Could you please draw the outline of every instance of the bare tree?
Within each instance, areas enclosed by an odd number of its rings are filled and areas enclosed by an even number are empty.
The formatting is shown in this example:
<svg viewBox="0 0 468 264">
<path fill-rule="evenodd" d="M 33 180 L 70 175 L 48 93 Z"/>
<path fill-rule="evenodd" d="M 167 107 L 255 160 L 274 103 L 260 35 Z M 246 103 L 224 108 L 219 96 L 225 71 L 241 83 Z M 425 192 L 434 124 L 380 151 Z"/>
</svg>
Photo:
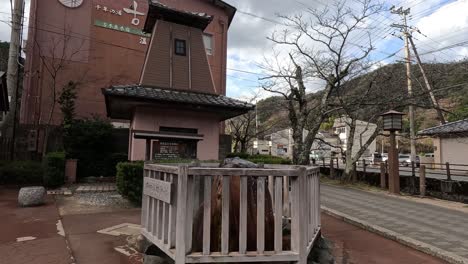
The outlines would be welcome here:
<svg viewBox="0 0 468 264">
<path fill-rule="evenodd" d="M 257 138 L 267 132 L 274 126 L 275 122 L 267 122 L 263 124 L 259 124 L 257 116 L 257 110 L 252 110 L 240 116 L 231 119 L 227 121 L 227 128 L 229 133 L 232 137 L 234 142 L 233 148 L 235 152 L 242 153 L 246 153 L 249 145 L 253 139 Z M 257 95 L 249 101 L 250 103 L 254 103 L 258 97 Z"/>
<path fill-rule="evenodd" d="M 46 155 L 47 150 L 49 135 L 53 117 L 58 100 L 59 92 L 59 88 L 64 86 L 65 82 L 73 81 L 79 84 L 87 73 L 83 73 L 80 80 L 66 80 L 64 74 L 67 69 L 74 60 L 78 60 L 80 55 L 87 50 L 83 49 L 86 40 L 79 38 L 75 38 L 64 28 L 62 33 L 51 33 L 48 41 L 41 45 L 36 38 L 34 44 L 37 49 L 41 63 L 46 74 L 44 75 L 50 98 L 50 104 L 45 122 L 44 121 L 45 129 L 43 144 L 43 155 Z"/>
<path fill-rule="evenodd" d="M 311 146 L 322 123 L 331 113 L 341 109 L 341 107 L 336 108 L 329 106 L 332 95 L 347 81 L 369 70 L 368 66 L 364 63 L 373 49 L 369 34 L 365 34 L 364 25 L 368 18 L 382 10 L 381 4 L 375 4 L 370 0 L 361 0 L 359 10 L 352 9 L 345 6 L 345 1 L 338 1 L 321 11 L 310 8 L 303 13 L 291 16 L 279 16 L 285 21 L 286 29 L 280 32 L 273 33 L 269 39 L 273 42 L 288 49 L 286 58 L 282 58 L 277 54 L 271 61 L 266 61 L 263 67 L 270 75 L 264 79 L 263 88 L 268 91 L 283 96 L 286 103 L 292 130 L 294 143 L 293 150 L 293 163 L 298 164 L 308 164 Z M 350 53 L 351 47 L 355 48 L 350 37 L 362 32 L 369 37 L 368 45 L 358 47 L 357 53 Z M 324 89 L 311 98 L 308 92 L 309 83 L 314 80 L 321 80 L 324 84 Z M 309 132 L 304 138 L 304 129 Z"/>
</svg>

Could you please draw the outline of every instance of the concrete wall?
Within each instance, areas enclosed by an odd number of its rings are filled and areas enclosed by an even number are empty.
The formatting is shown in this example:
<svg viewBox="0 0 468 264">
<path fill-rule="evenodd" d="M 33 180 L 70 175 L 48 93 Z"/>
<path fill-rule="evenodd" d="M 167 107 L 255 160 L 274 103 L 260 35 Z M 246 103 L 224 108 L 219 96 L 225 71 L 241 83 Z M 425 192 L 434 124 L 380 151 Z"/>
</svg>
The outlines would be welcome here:
<svg viewBox="0 0 468 264">
<path fill-rule="evenodd" d="M 133 130 L 159 131 L 160 126 L 169 127 L 191 128 L 198 129 L 198 133 L 204 136 L 203 140 L 198 142 L 197 147 L 197 158 L 201 160 L 218 160 L 219 156 L 219 120 L 213 115 L 202 113 L 177 111 L 171 110 L 161 110 L 149 108 L 137 108 L 134 114 L 134 118 L 130 128 Z M 130 160 L 144 160 L 146 151 L 146 141 L 139 139 L 131 139 L 129 147 L 129 156 Z"/>
</svg>

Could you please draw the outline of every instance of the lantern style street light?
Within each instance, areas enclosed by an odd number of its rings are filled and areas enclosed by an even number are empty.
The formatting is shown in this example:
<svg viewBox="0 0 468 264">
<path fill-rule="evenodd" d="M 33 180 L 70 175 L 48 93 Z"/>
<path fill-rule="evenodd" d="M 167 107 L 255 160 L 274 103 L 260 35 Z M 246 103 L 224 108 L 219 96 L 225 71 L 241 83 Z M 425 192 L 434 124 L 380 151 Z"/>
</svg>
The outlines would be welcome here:
<svg viewBox="0 0 468 264">
<path fill-rule="evenodd" d="M 395 194 L 400 194 L 400 189 L 399 168 L 398 153 L 396 147 L 396 132 L 402 130 L 403 126 L 402 119 L 404 114 L 400 112 L 392 110 L 381 115 L 383 119 L 383 131 L 390 131 L 390 148 L 388 156 L 388 160 L 389 186 L 389 192 Z"/>
</svg>

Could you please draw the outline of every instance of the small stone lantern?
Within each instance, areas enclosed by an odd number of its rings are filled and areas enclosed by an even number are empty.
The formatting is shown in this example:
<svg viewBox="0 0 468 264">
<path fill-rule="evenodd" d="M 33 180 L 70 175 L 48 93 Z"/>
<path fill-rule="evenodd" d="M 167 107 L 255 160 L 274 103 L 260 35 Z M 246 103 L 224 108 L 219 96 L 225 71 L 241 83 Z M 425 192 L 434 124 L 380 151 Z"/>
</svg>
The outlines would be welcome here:
<svg viewBox="0 0 468 264">
<path fill-rule="evenodd" d="M 398 152 L 396 148 L 396 132 L 402 130 L 403 126 L 402 122 L 402 118 L 404 114 L 400 112 L 392 110 L 381 115 L 383 119 L 383 131 L 390 131 L 390 148 L 388 162 L 389 184 L 389 189 L 390 193 L 396 194 L 400 193 L 399 165 L 398 156 Z"/>
<path fill-rule="evenodd" d="M 405 114 L 397 111 L 392 110 L 390 111 L 385 113 L 381 115 L 383 118 L 383 130 L 393 132 L 397 131 L 401 131 L 403 127 L 403 125 L 402 118 Z"/>
</svg>

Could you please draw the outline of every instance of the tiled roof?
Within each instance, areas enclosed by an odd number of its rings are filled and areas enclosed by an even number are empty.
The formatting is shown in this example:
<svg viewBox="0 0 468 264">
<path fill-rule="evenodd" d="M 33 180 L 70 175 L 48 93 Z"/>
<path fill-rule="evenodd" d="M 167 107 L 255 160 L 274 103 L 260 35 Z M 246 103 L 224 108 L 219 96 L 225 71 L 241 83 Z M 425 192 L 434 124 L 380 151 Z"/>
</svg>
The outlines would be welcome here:
<svg viewBox="0 0 468 264">
<path fill-rule="evenodd" d="M 183 13 L 187 14 L 201 17 L 202 18 L 209 19 L 213 18 L 211 16 L 205 13 L 194 12 L 178 10 L 169 6 L 164 4 L 157 0 L 151 0 L 150 3 L 151 5 L 156 6 L 167 9 Z"/>
<path fill-rule="evenodd" d="M 463 119 L 465 120 L 461 120 L 453 122 L 447 123 L 443 125 L 438 126 L 426 129 L 419 132 L 420 135 L 439 135 L 450 134 L 463 133 L 468 132 L 468 119 Z"/>
<path fill-rule="evenodd" d="M 103 90 L 103 95 L 118 96 L 146 99 L 158 101 L 180 103 L 185 103 L 201 105 L 223 107 L 249 110 L 255 107 L 251 104 L 221 95 L 208 94 L 184 91 L 172 89 L 165 89 L 154 87 L 145 87 L 138 85 L 133 86 L 114 86 Z"/>
<path fill-rule="evenodd" d="M 147 19 L 146 19 L 143 31 L 148 33 L 152 33 L 157 20 L 162 20 L 191 27 L 198 28 L 204 31 L 211 22 L 213 17 L 203 13 L 185 11 L 176 9 L 163 4 L 158 1 L 152 0 L 150 2 Z"/>
</svg>

